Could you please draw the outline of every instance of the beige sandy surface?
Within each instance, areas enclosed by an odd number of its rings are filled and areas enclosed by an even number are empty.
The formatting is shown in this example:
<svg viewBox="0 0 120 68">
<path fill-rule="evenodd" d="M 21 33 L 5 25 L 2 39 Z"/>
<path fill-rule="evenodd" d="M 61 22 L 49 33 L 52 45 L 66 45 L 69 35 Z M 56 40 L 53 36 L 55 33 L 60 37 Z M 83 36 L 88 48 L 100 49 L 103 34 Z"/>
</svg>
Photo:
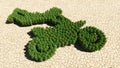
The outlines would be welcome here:
<svg viewBox="0 0 120 68">
<path fill-rule="evenodd" d="M 118 0 L 0 0 L 0 68 L 120 68 L 120 1 Z M 93 52 L 92 53 L 86 52 L 81 51 L 76 49 L 73 45 L 64 47 L 58 48 L 55 55 L 51 58 L 48 60 L 44 62 L 36 62 L 29 60 L 25 57 L 24 50 L 25 46 L 30 39 L 31 41 L 31 39 L 27 33 L 28 32 L 35 26 L 25 27 L 20 27 L 14 24 L 5 24 L 7 17 L 13 10 L 14 9 L 17 7 L 28 10 L 29 11 L 38 11 L 43 12 L 48 9 L 53 7 L 53 6 L 61 8 L 63 11 L 63 15 L 67 17 L 73 21 L 82 20 L 86 20 L 87 22 L 88 23 L 84 26 L 94 26 L 100 29 L 104 32 L 105 32 L 107 38 L 107 42 L 105 46 L 99 51 Z M 42 27 L 46 26 L 45 24 L 43 25 L 39 25 Z"/>
</svg>

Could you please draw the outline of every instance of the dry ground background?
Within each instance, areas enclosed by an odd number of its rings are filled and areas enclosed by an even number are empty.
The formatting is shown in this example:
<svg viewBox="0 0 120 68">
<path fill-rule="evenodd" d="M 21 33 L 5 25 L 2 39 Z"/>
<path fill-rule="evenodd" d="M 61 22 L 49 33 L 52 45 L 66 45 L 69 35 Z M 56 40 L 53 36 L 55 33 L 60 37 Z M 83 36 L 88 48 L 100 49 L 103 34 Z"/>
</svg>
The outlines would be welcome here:
<svg viewBox="0 0 120 68">
<path fill-rule="evenodd" d="M 120 68 L 120 1 L 118 0 L 0 0 L 0 68 Z M 74 45 L 58 48 L 55 55 L 50 59 L 44 62 L 36 62 L 29 60 L 25 57 L 24 50 L 25 46 L 29 40 L 31 40 L 27 32 L 28 32 L 35 26 L 25 27 L 20 27 L 14 24 L 7 24 L 5 23 L 8 16 L 13 10 L 14 9 L 17 7 L 28 10 L 29 11 L 38 11 L 43 12 L 48 9 L 54 7 L 54 6 L 57 7 L 61 8 L 63 11 L 63 15 L 67 17 L 73 21 L 82 20 L 86 20 L 87 22 L 88 23 L 84 26 L 94 26 L 100 29 L 104 32 L 105 32 L 107 38 L 107 42 L 105 46 L 102 49 L 102 50 L 90 53 L 89 52 L 85 52 L 78 50 L 74 47 Z M 46 25 L 44 24 L 42 25 L 36 25 L 38 26 L 45 27 Z"/>
</svg>

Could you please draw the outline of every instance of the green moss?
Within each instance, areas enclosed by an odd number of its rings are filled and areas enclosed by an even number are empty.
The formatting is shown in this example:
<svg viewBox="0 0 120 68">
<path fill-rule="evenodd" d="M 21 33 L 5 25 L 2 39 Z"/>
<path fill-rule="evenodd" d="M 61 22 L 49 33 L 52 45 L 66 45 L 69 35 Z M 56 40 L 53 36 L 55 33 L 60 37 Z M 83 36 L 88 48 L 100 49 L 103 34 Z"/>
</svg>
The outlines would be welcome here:
<svg viewBox="0 0 120 68">
<path fill-rule="evenodd" d="M 90 51 L 94 51 L 99 50 L 103 47 L 106 42 L 106 38 L 103 32 L 100 30 L 94 27 L 87 27 L 85 28 L 84 28 L 80 30 L 78 39 L 80 44 L 81 44 L 81 47 L 85 50 Z"/>
<path fill-rule="evenodd" d="M 54 7 L 49 10 L 48 10 L 43 13 L 36 12 L 34 13 L 28 12 L 28 11 L 17 8 L 13 11 L 13 13 L 8 16 L 7 21 L 10 22 L 14 23 L 20 26 L 28 26 L 32 25 L 45 23 L 53 26 L 48 28 L 35 27 L 31 30 L 32 38 L 33 38 L 32 40 L 28 42 L 27 49 L 28 47 L 28 53 L 33 60 L 40 61 L 44 61 L 48 59 L 54 55 L 56 50 L 58 47 L 62 47 L 66 45 L 75 44 L 77 40 L 81 45 L 81 48 L 88 51 L 93 51 L 100 50 L 104 45 L 106 41 L 106 38 L 103 32 L 100 30 L 94 27 L 88 27 L 81 29 L 79 28 L 81 27 L 87 22 L 82 20 L 75 22 L 73 22 L 67 18 L 62 15 L 62 10 L 58 8 Z"/>
<path fill-rule="evenodd" d="M 48 11 L 47 11 L 44 13 L 35 12 L 35 13 L 28 12 L 28 11 L 17 8 L 14 10 L 12 14 L 8 16 L 7 21 L 11 23 L 12 22 L 19 25 L 20 26 L 29 26 L 35 24 L 40 24 L 48 22 L 52 22 L 50 21 L 53 20 L 55 21 L 56 17 L 57 16 L 61 14 L 63 12 L 59 9 L 54 7 L 55 8 L 52 8 Z M 55 24 L 57 23 L 53 23 L 51 24 Z"/>
<path fill-rule="evenodd" d="M 40 39 L 36 37 L 37 38 L 33 38 L 33 40 L 29 41 L 28 46 L 28 52 L 31 58 L 37 61 L 43 61 L 47 59 L 48 59 L 53 56 L 56 50 L 55 46 L 54 48 L 52 44 L 52 43 L 45 39 L 40 38 L 42 39 Z"/>
</svg>

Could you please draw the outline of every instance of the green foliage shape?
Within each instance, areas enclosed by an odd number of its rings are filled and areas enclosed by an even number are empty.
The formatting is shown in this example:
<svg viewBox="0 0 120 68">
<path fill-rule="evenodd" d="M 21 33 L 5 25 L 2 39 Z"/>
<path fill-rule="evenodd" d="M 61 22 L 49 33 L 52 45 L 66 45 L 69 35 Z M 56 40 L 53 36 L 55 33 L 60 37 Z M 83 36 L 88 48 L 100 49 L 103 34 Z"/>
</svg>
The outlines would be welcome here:
<svg viewBox="0 0 120 68">
<path fill-rule="evenodd" d="M 84 28 L 80 30 L 78 38 L 79 43 L 81 44 L 81 48 L 87 51 L 94 51 L 99 50 L 103 47 L 106 42 L 106 38 L 103 32 L 100 30 L 94 27 L 89 26 L 89 27 Z"/>
<path fill-rule="evenodd" d="M 54 7 L 49 10 L 45 11 L 44 13 L 34 12 L 29 12 L 26 10 L 21 9 L 17 8 L 13 11 L 13 13 L 8 16 L 7 21 L 10 23 L 14 23 L 20 26 L 29 26 L 37 24 L 41 24 L 45 23 L 53 26 L 48 28 L 35 27 L 29 32 L 33 35 L 32 39 L 33 38 L 32 40 L 28 42 L 27 46 L 28 50 L 27 50 L 29 55 L 33 60 L 40 61 L 44 61 L 50 58 L 54 55 L 56 50 L 58 47 L 62 47 L 66 45 L 75 44 L 77 40 L 81 45 L 79 46 L 85 50 L 90 51 L 94 51 L 99 50 L 104 46 L 106 42 L 106 38 L 103 32 L 100 30 L 94 27 L 91 27 L 91 26 L 81 29 L 79 28 L 81 27 L 87 22 L 82 20 L 75 22 L 73 22 L 67 18 L 62 15 L 62 10 L 58 8 Z"/>
</svg>

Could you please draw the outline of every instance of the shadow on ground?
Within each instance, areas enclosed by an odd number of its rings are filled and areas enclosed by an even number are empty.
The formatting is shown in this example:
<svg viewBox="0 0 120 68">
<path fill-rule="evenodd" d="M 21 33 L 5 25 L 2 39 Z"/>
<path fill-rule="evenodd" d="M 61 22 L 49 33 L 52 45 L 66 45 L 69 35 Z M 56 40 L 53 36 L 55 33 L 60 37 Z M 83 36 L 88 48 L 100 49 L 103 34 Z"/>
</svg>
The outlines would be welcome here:
<svg viewBox="0 0 120 68">
<path fill-rule="evenodd" d="M 31 31 L 27 33 L 30 37 L 31 38 L 35 37 L 33 33 Z"/>
</svg>

